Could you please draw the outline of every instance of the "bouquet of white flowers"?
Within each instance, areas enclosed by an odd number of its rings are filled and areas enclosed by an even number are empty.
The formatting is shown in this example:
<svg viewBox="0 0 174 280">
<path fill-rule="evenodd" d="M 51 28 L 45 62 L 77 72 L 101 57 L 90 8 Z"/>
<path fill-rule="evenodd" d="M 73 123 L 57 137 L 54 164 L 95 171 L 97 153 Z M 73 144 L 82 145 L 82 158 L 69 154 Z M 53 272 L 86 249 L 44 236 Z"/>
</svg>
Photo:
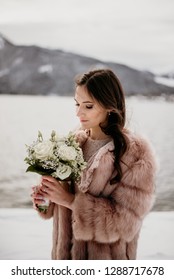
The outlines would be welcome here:
<svg viewBox="0 0 174 280">
<path fill-rule="evenodd" d="M 50 140 L 44 140 L 41 132 L 39 130 L 37 140 L 30 146 L 26 145 L 27 147 L 27 152 L 28 156 L 25 159 L 25 161 L 29 166 L 25 172 L 35 172 L 41 175 L 50 175 L 60 180 L 69 180 L 78 181 L 81 175 L 82 170 L 86 167 L 86 163 L 84 160 L 82 151 L 79 145 L 75 139 L 75 136 L 70 132 L 67 137 L 58 137 L 55 131 L 52 131 Z"/>
<path fill-rule="evenodd" d="M 50 175 L 54 177 L 59 180 L 65 180 L 78 181 L 80 178 L 82 170 L 86 167 L 86 163 L 84 160 L 82 151 L 79 145 L 76 141 L 74 135 L 70 132 L 67 137 L 58 137 L 54 130 L 52 131 L 50 140 L 44 140 L 41 132 L 39 132 L 37 140 L 33 142 L 30 146 L 26 145 L 27 147 L 27 156 L 25 159 L 25 161 L 29 166 L 25 172 L 33 172 L 37 173 L 41 175 Z M 49 200 L 43 198 L 44 202 L 37 206 L 41 212 L 45 212 L 49 205 Z"/>
</svg>

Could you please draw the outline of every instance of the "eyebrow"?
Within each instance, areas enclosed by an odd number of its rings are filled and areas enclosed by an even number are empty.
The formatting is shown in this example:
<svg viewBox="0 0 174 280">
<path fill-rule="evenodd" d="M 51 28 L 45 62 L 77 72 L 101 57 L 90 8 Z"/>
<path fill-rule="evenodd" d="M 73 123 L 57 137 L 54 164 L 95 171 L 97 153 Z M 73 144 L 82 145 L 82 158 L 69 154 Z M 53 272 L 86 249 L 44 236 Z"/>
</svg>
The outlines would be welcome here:
<svg viewBox="0 0 174 280">
<path fill-rule="evenodd" d="M 85 101 L 81 103 L 89 103 L 93 104 L 93 102 L 89 101 Z M 78 102 L 74 97 L 74 99 L 78 104 Z"/>
</svg>

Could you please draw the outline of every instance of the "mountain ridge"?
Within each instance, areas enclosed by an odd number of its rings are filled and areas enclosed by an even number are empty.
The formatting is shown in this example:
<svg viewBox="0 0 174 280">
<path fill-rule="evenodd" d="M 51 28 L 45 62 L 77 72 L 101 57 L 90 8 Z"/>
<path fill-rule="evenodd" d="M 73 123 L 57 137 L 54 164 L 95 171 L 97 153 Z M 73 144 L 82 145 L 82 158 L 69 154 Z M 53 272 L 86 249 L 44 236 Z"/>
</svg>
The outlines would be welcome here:
<svg viewBox="0 0 174 280">
<path fill-rule="evenodd" d="M 48 95 L 55 94 L 61 96 L 71 96 L 74 92 L 74 79 L 76 75 L 98 68 L 111 68 L 119 78 L 123 86 L 126 96 L 133 95 L 158 96 L 164 94 L 174 95 L 174 88 L 162 84 L 156 83 L 154 79 L 155 75 L 151 72 L 138 70 L 123 64 L 111 62 L 101 61 L 101 60 L 57 49 L 50 49 L 32 45 L 28 46 L 20 45 L 15 45 L 1 34 L 0 35 L 0 94 L 4 93 L 11 94 L 36 95 Z"/>
</svg>

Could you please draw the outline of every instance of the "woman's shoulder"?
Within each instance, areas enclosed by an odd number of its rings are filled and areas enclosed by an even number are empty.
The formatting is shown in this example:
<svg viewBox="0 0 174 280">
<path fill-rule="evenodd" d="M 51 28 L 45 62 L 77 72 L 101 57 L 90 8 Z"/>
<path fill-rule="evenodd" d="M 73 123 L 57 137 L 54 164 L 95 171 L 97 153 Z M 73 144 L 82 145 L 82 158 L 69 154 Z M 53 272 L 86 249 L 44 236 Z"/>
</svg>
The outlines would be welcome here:
<svg viewBox="0 0 174 280">
<path fill-rule="evenodd" d="M 141 159 L 139 158 L 150 159 L 154 159 L 156 162 L 156 155 L 155 150 L 152 144 L 148 138 L 144 135 L 132 131 L 125 128 L 124 133 L 127 139 L 127 150 L 124 156 L 128 156 L 132 157 L 136 160 Z M 109 157 L 113 157 L 112 153 L 110 153 L 114 148 L 114 141 L 112 140 L 102 147 L 101 147 L 96 155 L 95 161 L 97 158 L 97 162 L 102 156 Z M 83 130 L 78 130 L 75 132 L 75 136 L 78 143 L 82 146 L 84 145 L 88 138 L 88 134 Z"/>
<path fill-rule="evenodd" d="M 136 146 L 134 147 L 138 149 L 139 150 L 143 149 L 141 150 L 152 148 L 152 144 L 148 138 L 147 137 L 147 136 L 137 133 L 134 132 L 129 130 L 126 130 L 125 134 L 128 140 L 128 147 L 131 146 L 129 147 Z"/>
<path fill-rule="evenodd" d="M 147 160 L 153 160 L 155 163 L 156 161 L 156 155 L 154 147 L 150 141 L 147 136 L 140 134 L 136 133 L 132 131 L 127 130 L 125 134 L 128 140 L 128 146 L 126 154 L 127 155 L 133 156 L 136 160 L 142 159 Z"/>
</svg>

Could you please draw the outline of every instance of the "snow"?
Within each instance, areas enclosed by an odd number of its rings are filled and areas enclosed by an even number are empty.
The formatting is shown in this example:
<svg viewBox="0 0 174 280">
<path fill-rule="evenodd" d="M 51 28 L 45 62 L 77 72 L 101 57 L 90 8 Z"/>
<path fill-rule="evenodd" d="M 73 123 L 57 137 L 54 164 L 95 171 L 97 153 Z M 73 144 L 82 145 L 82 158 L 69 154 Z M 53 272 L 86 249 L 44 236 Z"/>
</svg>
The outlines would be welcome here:
<svg viewBox="0 0 174 280">
<path fill-rule="evenodd" d="M 1 32 L 10 40 L 15 44 L 24 45 L 37 45 L 57 49 L 61 49 L 102 60 L 116 62 L 124 64 L 143 70 L 149 70 L 156 73 L 170 71 L 173 67 L 174 58 L 173 54 L 174 44 L 173 28 L 174 8 L 174 1 L 170 0 L 131 0 L 111 0 L 105 1 L 97 0 L 93 1 L 69 0 L 65 1 L 49 0 L 1 0 L 0 17 Z"/>
<path fill-rule="evenodd" d="M 16 208 L 1 208 L 0 211 L 0 260 L 50 260 L 52 241 L 52 219 L 48 220 L 44 220 L 38 216 L 34 209 Z M 169 212 L 152 212 L 148 214 L 144 221 L 139 240 L 137 256 L 138 260 L 174 260 L 174 211 Z"/>
<path fill-rule="evenodd" d="M 156 83 L 162 84 L 166 85 L 170 87 L 174 87 L 174 79 L 172 78 L 167 78 L 158 76 L 157 75 L 154 79 Z"/>
<path fill-rule="evenodd" d="M 48 64 L 47 65 L 43 65 L 39 67 L 38 72 L 41 73 L 50 73 L 54 70 L 53 69 L 52 65 Z"/>
</svg>

